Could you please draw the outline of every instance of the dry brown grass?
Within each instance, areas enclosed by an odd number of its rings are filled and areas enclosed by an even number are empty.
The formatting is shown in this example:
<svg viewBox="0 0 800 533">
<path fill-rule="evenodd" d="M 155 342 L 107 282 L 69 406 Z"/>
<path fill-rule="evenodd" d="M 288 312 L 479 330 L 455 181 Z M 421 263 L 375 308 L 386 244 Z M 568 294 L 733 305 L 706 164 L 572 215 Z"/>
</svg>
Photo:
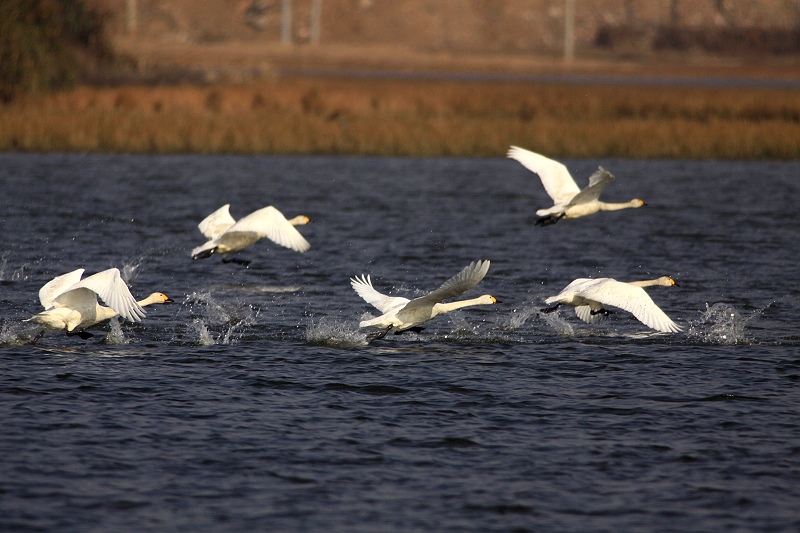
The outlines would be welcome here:
<svg viewBox="0 0 800 533">
<path fill-rule="evenodd" d="M 509 144 L 517 144 L 556 157 L 712 158 L 759 158 L 792 159 L 800 157 L 800 103 L 796 91 L 773 89 L 659 87 L 616 85 L 565 85 L 561 84 L 366 80 L 319 78 L 290 78 L 238 86 L 212 86 L 80 88 L 68 92 L 21 100 L 0 108 L 0 150 L 165 153 L 330 153 L 429 156 L 496 156 L 504 153 Z"/>
</svg>

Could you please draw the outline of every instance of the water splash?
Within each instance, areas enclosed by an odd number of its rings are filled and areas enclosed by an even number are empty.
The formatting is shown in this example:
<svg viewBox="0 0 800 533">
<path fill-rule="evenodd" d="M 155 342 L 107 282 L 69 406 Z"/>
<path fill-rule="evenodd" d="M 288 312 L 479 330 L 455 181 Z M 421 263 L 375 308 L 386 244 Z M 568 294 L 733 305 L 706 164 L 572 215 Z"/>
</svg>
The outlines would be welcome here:
<svg viewBox="0 0 800 533">
<path fill-rule="evenodd" d="M 30 333 L 30 327 L 21 323 L 9 322 L 3 322 L 0 326 L 0 346 L 6 347 L 17 346 L 30 342 L 32 336 Z"/>
<path fill-rule="evenodd" d="M 129 285 L 134 282 L 138 274 L 139 269 L 141 265 L 141 262 L 138 262 L 134 264 L 124 264 L 121 269 L 121 276 L 124 281 Z"/>
<path fill-rule="evenodd" d="M 203 320 L 199 319 L 195 319 L 190 323 L 189 328 L 194 334 L 198 340 L 198 343 L 203 346 L 207 346 L 217 344 L 217 341 L 209 331 Z"/>
<path fill-rule="evenodd" d="M 552 313 L 540 313 L 539 316 L 543 319 L 546 324 L 556 331 L 559 335 L 566 336 L 575 336 L 575 331 L 572 325 L 567 322 L 564 318 L 563 319 L 557 311 Z"/>
<path fill-rule="evenodd" d="M 130 340 L 125 335 L 121 327 L 118 317 L 114 317 L 109 321 L 110 331 L 103 341 L 104 344 L 115 345 L 120 345 L 129 344 Z"/>
<path fill-rule="evenodd" d="M 367 345 L 367 336 L 363 331 L 353 327 L 353 324 L 349 321 L 338 320 L 331 317 L 323 317 L 319 321 L 315 322 L 312 316 L 306 329 L 306 340 L 309 344 L 341 348 L 358 347 Z"/>
<path fill-rule="evenodd" d="M 469 338 L 476 336 L 480 336 L 481 327 L 481 323 L 473 320 L 469 320 L 464 316 L 460 314 L 451 314 L 448 316 L 453 327 L 452 331 L 445 336 L 446 338 L 459 340 Z"/>
<path fill-rule="evenodd" d="M 224 305 L 212 297 L 210 293 L 199 293 L 195 292 L 187 296 L 182 306 L 188 309 L 192 319 L 187 325 L 190 338 L 196 338 L 199 345 L 226 344 L 231 344 L 235 343 L 242 330 L 254 324 L 260 310 L 248 304 Z"/>
<path fill-rule="evenodd" d="M 538 308 L 533 305 L 527 305 L 521 308 L 517 308 L 512 310 L 507 317 L 502 317 L 498 318 L 498 327 L 502 329 L 511 330 L 515 330 L 521 327 L 532 317 L 536 317 L 539 313 Z"/>
<path fill-rule="evenodd" d="M 11 250 L 8 250 L 0 256 L 0 281 L 24 281 L 28 280 L 28 276 L 25 273 L 26 263 L 11 272 L 9 270 L 8 262 L 11 254 Z"/>
<path fill-rule="evenodd" d="M 745 342 L 744 325 L 745 321 L 740 314 L 731 304 L 717 303 L 710 306 L 706 303 L 706 311 L 699 321 L 690 323 L 688 335 L 710 343 L 721 344 L 735 344 Z"/>
</svg>

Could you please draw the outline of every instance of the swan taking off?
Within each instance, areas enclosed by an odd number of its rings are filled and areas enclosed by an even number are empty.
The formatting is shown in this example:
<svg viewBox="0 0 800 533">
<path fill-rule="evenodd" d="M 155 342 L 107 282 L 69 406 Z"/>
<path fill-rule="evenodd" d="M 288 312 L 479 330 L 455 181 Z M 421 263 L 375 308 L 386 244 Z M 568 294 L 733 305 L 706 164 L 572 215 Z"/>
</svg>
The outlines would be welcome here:
<svg viewBox="0 0 800 533">
<path fill-rule="evenodd" d="M 663 332 L 677 332 L 683 329 L 672 321 L 653 301 L 643 287 L 656 286 L 673 286 L 677 283 L 667 275 L 657 279 L 631 282 L 621 282 L 611 278 L 579 278 L 573 281 L 557 295 L 546 299 L 545 304 L 557 303 L 555 307 L 544 309 L 543 312 L 552 312 L 562 304 L 574 306 L 576 314 L 580 319 L 588 323 L 595 323 L 610 312 L 604 309 L 603 305 L 615 306 L 630 312 L 640 321 L 651 328 Z"/>
<path fill-rule="evenodd" d="M 79 269 L 55 278 L 43 286 L 39 291 L 39 300 L 46 310 L 26 320 L 42 324 L 46 328 L 33 339 L 34 344 L 46 331 L 66 330 L 67 335 L 78 335 L 84 339 L 91 337 L 91 333 L 83 331 L 83 329 L 112 318 L 118 315 L 131 322 L 139 322 L 146 314 L 143 307 L 157 303 L 169 303 L 173 301 L 164 294 L 159 292 L 153 293 L 145 299 L 137 302 L 121 277 L 118 269 L 112 268 L 82 279 L 84 269 Z M 98 297 L 110 307 L 100 306 L 97 300 Z"/>
<path fill-rule="evenodd" d="M 299 252 L 306 252 L 311 246 L 294 226 L 306 224 L 310 222 L 309 218 L 303 215 L 287 220 L 279 210 L 272 206 L 266 207 L 253 212 L 236 222 L 229 213 L 229 204 L 225 204 L 198 224 L 198 228 L 209 240 L 204 244 L 193 249 L 191 253 L 193 259 L 199 259 L 208 257 L 215 253 L 225 255 L 245 249 L 265 237 L 280 245 Z"/>
<path fill-rule="evenodd" d="M 600 194 L 615 179 L 613 175 L 602 167 L 589 177 L 589 186 L 581 190 L 563 164 L 536 153 L 512 145 L 507 153 L 508 157 L 516 160 L 529 170 L 538 174 L 547 193 L 554 202 L 554 206 L 547 209 L 539 209 L 535 213 L 542 218 L 537 220 L 536 225 L 547 225 L 556 223 L 560 219 L 574 219 L 590 215 L 602 211 L 611 211 L 645 206 L 645 202 L 639 199 L 634 199 L 624 203 L 606 203 L 598 200 Z"/>
<path fill-rule="evenodd" d="M 494 304 L 498 301 L 492 295 L 484 295 L 477 298 L 447 303 L 441 303 L 446 299 L 457 297 L 474 287 L 485 277 L 490 265 L 490 260 L 473 262 L 434 291 L 424 296 L 411 300 L 401 297 L 391 297 L 380 293 L 374 289 L 369 275 L 351 278 L 351 285 L 358 295 L 381 312 L 382 316 L 360 322 L 359 327 L 369 327 L 386 328 L 383 332 L 370 338 L 370 341 L 382 338 L 392 329 L 397 334 L 410 329 L 418 330 L 417 326 L 437 316 L 463 307 Z"/>
</svg>

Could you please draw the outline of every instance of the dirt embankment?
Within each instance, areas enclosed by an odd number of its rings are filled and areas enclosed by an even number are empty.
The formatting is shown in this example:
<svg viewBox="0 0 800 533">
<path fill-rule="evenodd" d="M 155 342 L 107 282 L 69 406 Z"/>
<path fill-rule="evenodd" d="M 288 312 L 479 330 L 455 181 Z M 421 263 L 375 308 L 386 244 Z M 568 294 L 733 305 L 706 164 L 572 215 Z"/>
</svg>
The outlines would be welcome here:
<svg viewBox="0 0 800 533">
<path fill-rule="evenodd" d="M 201 81 L 245 81 L 273 76 L 276 70 L 295 69 L 335 70 L 340 69 L 536 73 L 615 73 L 670 76 L 799 77 L 800 65 L 800 7 L 782 0 L 763 0 L 756 8 L 748 0 L 636 2 L 625 0 L 580 0 L 575 13 L 575 60 L 564 62 L 565 1 L 561 0 L 449 0 L 441 3 L 418 0 L 316 0 L 321 8 L 316 29 L 312 13 L 315 0 L 292 0 L 291 22 L 283 29 L 282 0 L 135 0 L 135 17 L 126 16 L 125 1 L 98 0 L 110 11 L 109 29 L 118 50 L 134 60 L 140 74 L 155 78 L 188 78 Z M 698 44 L 676 38 L 701 28 L 704 35 L 734 29 L 758 35 L 783 32 L 796 41 L 798 53 L 773 53 L 754 36 L 752 49 L 707 51 Z M 672 36 L 675 46 L 654 46 L 659 37 Z M 732 34 L 735 42 L 743 43 L 743 37 Z"/>
</svg>

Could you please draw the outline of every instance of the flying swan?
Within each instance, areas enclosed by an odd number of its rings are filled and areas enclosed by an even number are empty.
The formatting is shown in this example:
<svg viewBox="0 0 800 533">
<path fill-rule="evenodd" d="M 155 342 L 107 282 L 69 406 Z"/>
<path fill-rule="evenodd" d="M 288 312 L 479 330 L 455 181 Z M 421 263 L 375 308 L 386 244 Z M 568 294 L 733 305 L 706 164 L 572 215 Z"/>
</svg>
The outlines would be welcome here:
<svg viewBox="0 0 800 533">
<path fill-rule="evenodd" d="M 565 287 L 558 295 L 547 298 L 544 302 L 548 304 L 556 303 L 556 306 L 542 310 L 544 312 L 553 312 L 562 304 L 574 306 L 576 314 L 583 321 L 594 324 L 610 312 L 604 308 L 604 304 L 621 308 L 631 313 L 641 322 L 651 328 L 663 332 L 677 332 L 683 329 L 674 322 L 657 306 L 645 291 L 643 287 L 656 286 L 673 286 L 677 283 L 667 275 L 657 279 L 629 282 L 621 282 L 611 278 L 578 278 Z"/>
<path fill-rule="evenodd" d="M 191 253 L 193 259 L 207 258 L 215 253 L 223 254 L 223 260 L 245 264 L 249 262 L 238 260 L 226 260 L 225 255 L 245 249 L 265 237 L 280 245 L 302 253 L 309 249 L 310 245 L 294 226 L 308 224 L 310 219 L 303 215 L 287 220 L 279 210 L 272 206 L 265 207 L 253 212 L 236 222 L 229 213 L 230 204 L 226 204 L 208 216 L 198 224 L 198 228 L 209 240 L 204 244 L 193 249 Z"/>
<path fill-rule="evenodd" d="M 397 335 L 407 330 L 420 331 L 419 325 L 437 316 L 463 307 L 494 304 L 498 302 L 492 295 L 484 295 L 477 298 L 447 303 L 441 303 L 446 299 L 457 297 L 474 287 L 485 277 L 490 265 L 490 260 L 471 262 L 460 272 L 448 280 L 440 287 L 427 295 L 411 300 L 401 297 L 391 297 L 380 293 L 374 289 L 369 275 L 351 278 L 351 286 L 365 301 L 378 309 L 383 315 L 373 319 L 361 321 L 359 327 L 370 327 L 385 328 L 382 332 L 369 338 L 370 341 L 382 338 L 392 329 Z"/>
<path fill-rule="evenodd" d="M 630 208 L 638 208 L 646 205 L 644 201 L 636 198 L 624 203 L 606 203 L 598 200 L 601 193 L 615 179 L 613 175 L 602 167 L 590 176 L 588 186 L 581 190 L 563 164 L 536 153 L 512 145 L 506 156 L 516 160 L 527 169 L 538 174 L 547 193 L 555 204 L 547 209 L 540 209 L 535 212 L 540 218 L 536 221 L 536 225 L 551 225 L 562 219 L 573 219 L 591 215 L 600 211 L 612 211 Z"/>
<path fill-rule="evenodd" d="M 171 299 L 161 292 L 156 292 L 141 301 L 136 301 L 115 267 L 81 279 L 85 270 L 81 268 L 55 278 L 44 285 L 39 291 L 39 299 L 45 310 L 27 320 L 43 325 L 46 328 L 33 339 L 34 344 L 46 331 L 66 330 L 68 336 L 77 335 L 84 339 L 94 336 L 83 329 L 112 318 L 118 315 L 132 322 L 140 322 L 146 313 L 143 308 L 151 304 L 172 303 Z M 110 307 L 106 307 L 98 304 L 98 297 Z"/>
</svg>

